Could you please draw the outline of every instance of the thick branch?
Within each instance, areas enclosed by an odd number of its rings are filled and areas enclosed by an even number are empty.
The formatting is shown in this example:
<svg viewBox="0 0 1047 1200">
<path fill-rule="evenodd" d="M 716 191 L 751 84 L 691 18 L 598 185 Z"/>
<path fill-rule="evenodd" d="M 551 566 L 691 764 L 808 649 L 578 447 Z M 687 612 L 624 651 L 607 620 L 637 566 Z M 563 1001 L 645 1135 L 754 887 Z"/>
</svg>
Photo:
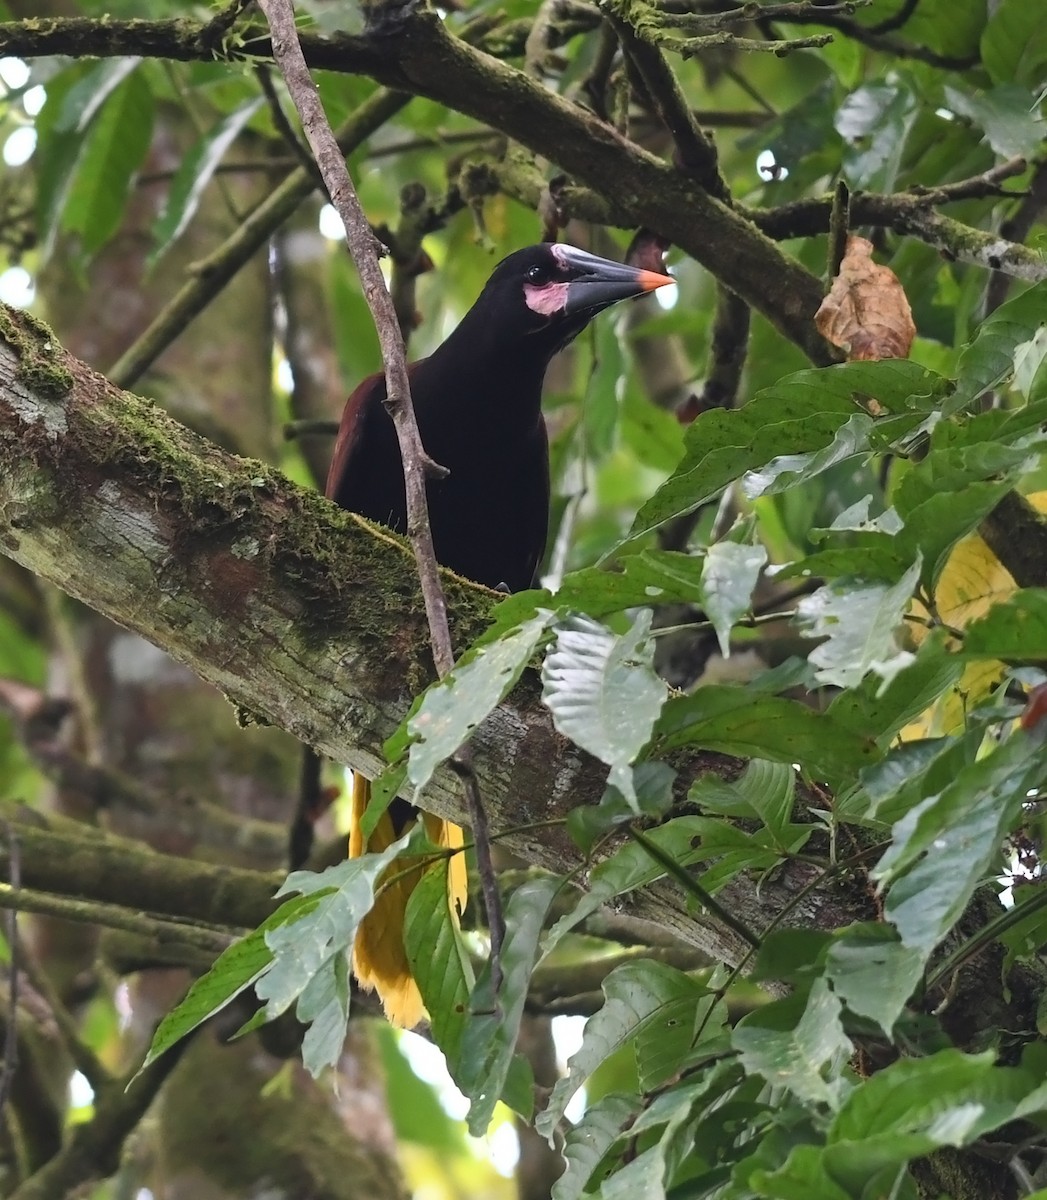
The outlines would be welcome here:
<svg viewBox="0 0 1047 1200">
<path fill-rule="evenodd" d="M 819 364 L 836 360 L 834 354 L 812 325 L 822 292 L 819 281 L 794 259 L 786 256 L 751 224 L 708 195 L 693 179 L 632 143 L 595 116 L 453 35 L 433 12 L 411 10 L 393 36 L 363 38 L 340 35 L 326 39 L 303 34 L 302 45 L 309 67 L 364 74 L 398 91 L 422 95 L 500 129 L 536 153 L 553 161 L 605 198 L 627 224 L 651 228 L 703 264 Z M 75 22 L 0 23 L 0 53 L 32 57 L 60 53 L 100 56 L 135 55 L 193 61 L 201 57 L 197 25 L 189 21 Z M 269 58 L 272 48 L 266 37 L 245 41 L 241 53 Z"/>
<path fill-rule="evenodd" d="M 406 543 L 290 483 L 263 465 L 228 456 L 142 400 L 118 390 L 59 349 L 49 333 L 14 313 L 0 327 L 0 492 L 0 550 L 86 603 L 153 641 L 225 691 L 244 715 L 280 725 L 335 759 L 376 773 L 384 740 L 396 729 L 417 690 L 432 676 L 427 625 Z M 495 831 L 504 831 L 506 844 L 531 861 L 561 871 L 579 866 L 579 852 L 559 825 L 534 833 L 534 823 L 563 816 L 574 805 L 597 802 L 605 786 L 606 768 L 568 744 L 554 731 L 535 676 L 528 676 L 474 736 L 476 771 Z M 676 889 L 666 883 L 624 903 L 623 909 L 672 929 L 716 958 L 737 962 L 745 947 L 705 916 L 691 914 Z M 728 887 L 725 901 L 747 926 L 758 929 L 811 878 L 812 868 L 796 864 L 757 890 L 743 879 Z M 485 628 L 494 596 L 444 573 L 456 644 L 467 645 Z M 835 927 L 857 917 L 863 902 L 815 892 L 793 914 L 810 927 Z M 236 872 L 220 895 L 209 882 L 185 887 L 185 913 L 203 901 L 235 922 L 243 872 Z M 453 821 L 465 820 L 459 781 L 445 769 L 426 792 L 425 806 Z M 691 752 L 676 759 L 682 789 L 702 771 L 735 778 L 742 765 L 723 756 Z M 126 903 L 130 864 L 123 859 L 111 869 Z M 30 839 L 21 837 L 26 885 L 32 887 Z"/>
</svg>

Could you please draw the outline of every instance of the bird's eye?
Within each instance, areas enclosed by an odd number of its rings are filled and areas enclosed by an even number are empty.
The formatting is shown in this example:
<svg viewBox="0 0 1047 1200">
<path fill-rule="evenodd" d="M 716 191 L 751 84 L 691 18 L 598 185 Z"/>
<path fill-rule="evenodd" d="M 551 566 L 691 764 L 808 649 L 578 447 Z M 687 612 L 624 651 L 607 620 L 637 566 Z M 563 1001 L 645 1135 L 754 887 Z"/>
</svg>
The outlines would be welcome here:
<svg viewBox="0 0 1047 1200">
<path fill-rule="evenodd" d="M 526 273 L 527 281 L 533 284 L 540 285 L 548 282 L 552 276 L 549 268 L 540 264 L 535 264 L 528 269 Z"/>
</svg>

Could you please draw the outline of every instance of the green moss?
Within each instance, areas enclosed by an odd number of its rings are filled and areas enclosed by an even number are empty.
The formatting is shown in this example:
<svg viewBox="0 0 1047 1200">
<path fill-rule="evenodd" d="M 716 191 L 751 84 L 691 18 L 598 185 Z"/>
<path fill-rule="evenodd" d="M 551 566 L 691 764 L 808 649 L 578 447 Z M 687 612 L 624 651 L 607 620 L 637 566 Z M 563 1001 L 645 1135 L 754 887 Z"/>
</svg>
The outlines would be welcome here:
<svg viewBox="0 0 1047 1200">
<path fill-rule="evenodd" d="M 75 380 L 72 372 L 62 363 L 63 351 L 55 335 L 48 325 L 27 313 L 0 306 L 0 338 L 13 349 L 19 361 L 17 377 L 34 394 L 51 399 L 62 399 L 71 389 Z"/>
</svg>

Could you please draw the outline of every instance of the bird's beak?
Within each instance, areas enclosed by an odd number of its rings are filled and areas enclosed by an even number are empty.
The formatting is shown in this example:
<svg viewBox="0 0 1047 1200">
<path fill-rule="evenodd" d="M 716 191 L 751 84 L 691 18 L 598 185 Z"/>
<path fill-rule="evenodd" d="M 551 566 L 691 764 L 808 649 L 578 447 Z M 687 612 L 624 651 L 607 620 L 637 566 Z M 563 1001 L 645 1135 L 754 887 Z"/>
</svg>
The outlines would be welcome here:
<svg viewBox="0 0 1047 1200">
<path fill-rule="evenodd" d="M 579 273 L 568 284 L 563 312 L 568 315 L 595 312 L 618 302 L 676 282 L 672 277 L 608 260 L 570 246 L 560 244 L 555 246 L 554 252 L 564 265 Z"/>
</svg>

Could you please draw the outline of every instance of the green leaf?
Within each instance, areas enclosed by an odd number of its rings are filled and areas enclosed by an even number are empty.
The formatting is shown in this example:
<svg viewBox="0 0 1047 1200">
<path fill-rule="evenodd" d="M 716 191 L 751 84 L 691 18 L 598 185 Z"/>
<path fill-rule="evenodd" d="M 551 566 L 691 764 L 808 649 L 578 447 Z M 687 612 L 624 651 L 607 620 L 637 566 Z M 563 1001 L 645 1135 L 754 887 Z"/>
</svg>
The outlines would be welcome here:
<svg viewBox="0 0 1047 1200">
<path fill-rule="evenodd" d="M 102 248 L 119 228 L 135 173 L 143 161 L 151 141 L 153 118 L 152 92 L 141 73 L 132 73 L 113 90 L 90 127 L 77 160 L 76 168 L 62 206 L 61 227 L 66 233 L 79 235 L 83 253 L 89 257 Z"/>
<path fill-rule="evenodd" d="M 298 896 L 286 902 L 254 931 L 235 942 L 220 955 L 206 973 L 194 982 L 185 997 L 159 1022 L 141 1069 L 144 1069 L 209 1017 L 221 1010 L 262 975 L 274 958 L 266 943 L 266 934 L 284 924 L 293 923 L 316 907 L 318 900 L 314 897 Z"/>
<path fill-rule="evenodd" d="M 472 1012 L 465 1028 L 457 1082 L 472 1101 L 468 1117 L 470 1133 L 479 1138 L 487 1131 L 497 1102 L 503 1093 L 516 1046 L 531 976 L 538 956 L 539 942 L 551 906 L 565 883 L 554 875 L 525 881 L 511 896 L 505 912 L 506 937 L 502 945 L 501 962 L 503 975 L 502 986 L 497 996 L 493 994 L 489 962 L 477 983 L 470 1005 Z M 531 1115 L 529 1103 L 524 1116 Z"/>
<path fill-rule="evenodd" d="M 879 362 L 857 362 L 794 373 L 757 393 L 747 405 L 737 410 L 711 410 L 698 416 L 685 436 L 686 455 L 680 466 L 638 513 L 629 537 L 646 533 L 716 497 L 729 483 L 785 454 L 814 452 L 828 445 L 851 417 L 863 411 L 858 398 L 874 397 L 883 409 L 902 414 L 913 427 L 919 423 L 917 409 L 930 410 L 930 398 L 940 395 L 949 385 L 942 377 L 907 360 L 886 360 Z"/>
<path fill-rule="evenodd" d="M 317 873 L 301 871 L 290 874 L 277 895 L 298 891 L 314 901 L 290 923 L 282 923 L 266 931 L 265 943 L 273 959 L 255 983 L 256 994 L 265 1004 L 266 1019 L 272 1020 L 297 1002 L 296 1016 L 311 1027 L 303 1047 L 303 1061 L 314 1075 L 336 1062 L 342 1047 L 349 1010 L 348 951 L 361 920 L 373 906 L 375 886 L 382 872 L 400 852 L 425 840 L 420 825 L 379 853 L 368 853 Z"/>
<path fill-rule="evenodd" d="M 607 1153 L 623 1131 L 639 1104 L 639 1098 L 612 1093 L 599 1099 L 595 1104 L 588 1106 L 579 1121 L 567 1131 L 562 1152 L 566 1165 L 562 1175 L 553 1185 L 550 1200 L 579 1200 Z"/>
<path fill-rule="evenodd" d="M 762 546 L 746 545 L 723 540 L 709 547 L 702 572 L 700 593 L 702 606 L 714 626 L 722 654 L 726 659 L 730 652 L 730 635 L 733 625 L 749 610 L 752 594 L 760 573 L 767 561 L 767 552 Z"/>
<path fill-rule="evenodd" d="M 664 868 L 654 861 L 642 847 L 632 842 L 627 842 L 608 858 L 596 865 L 590 873 L 588 890 L 578 897 L 574 908 L 554 925 L 545 942 L 545 952 L 549 954 L 565 934 L 614 897 L 650 883 L 664 875 Z M 698 861 L 705 853 L 696 845 L 709 823 L 702 818 L 680 816 L 648 831 L 647 838 L 660 846 L 682 866 Z"/>
<path fill-rule="evenodd" d="M 1042 781 L 1042 737 L 1018 730 L 993 752 L 961 769 L 941 792 L 928 795 L 897 822 L 892 831 L 892 843 L 873 871 L 873 877 L 888 889 L 885 914 L 898 930 L 904 945 L 928 954 L 958 918 L 993 862 L 999 859 L 1002 838 L 1021 813 L 1027 794 Z"/>
<path fill-rule="evenodd" d="M 783 455 L 771 460 L 765 467 L 750 472 L 742 479 L 742 490 L 747 499 L 753 500 L 762 496 L 778 494 L 817 476 L 840 463 L 868 452 L 870 448 L 870 438 L 875 427 L 875 420 L 863 411 L 852 415 L 836 432 L 831 443 L 819 450 L 804 454 Z"/>
<path fill-rule="evenodd" d="M 454 1079 L 457 1073 L 470 995 L 474 984 L 473 971 L 457 920 L 451 910 L 445 866 L 427 871 L 417 883 L 408 902 L 404 927 L 404 944 L 411 969 L 429 1014 L 433 1038 L 445 1056 L 449 1071 Z"/>
<path fill-rule="evenodd" d="M 568 1062 L 567 1074 L 556 1083 L 547 1106 L 534 1123 L 538 1132 L 551 1139 L 571 1097 L 602 1062 L 645 1030 L 664 1027 L 664 1021 L 680 1019 L 681 1003 L 688 1003 L 693 1017 L 697 1003 L 709 995 L 708 989 L 682 972 L 654 961 L 642 961 L 617 967 L 603 982 L 605 1003 L 586 1023 L 582 1045 Z"/>
<path fill-rule="evenodd" d="M 717 813 L 735 819 L 759 819 L 779 839 L 785 840 L 792 816 L 795 787 L 795 775 L 791 764 L 752 759 L 739 779 L 729 783 L 721 780 L 716 776 L 705 776 L 697 780 L 690 790 L 688 798 L 690 802 L 700 805 L 703 811 Z"/>
<path fill-rule="evenodd" d="M 630 765 L 649 740 L 669 689 L 653 670 L 653 644 L 649 638 L 651 611 L 642 610 L 627 633 L 619 637 L 595 621 L 578 616 L 558 629 L 556 642 L 542 666 L 543 701 L 550 710 L 557 730 L 610 767 L 609 781 L 635 806 L 636 796 Z"/>
<path fill-rule="evenodd" d="M 1018 347 L 1032 339 L 1047 320 L 1047 279 L 1034 285 L 996 309 L 979 327 L 974 339 L 962 352 L 958 365 L 959 378 L 956 390 L 943 407 L 943 416 L 952 415 L 1009 377 L 1013 373 L 1015 353 Z"/>
<path fill-rule="evenodd" d="M 875 1021 L 887 1037 L 891 1037 L 894 1025 L 921 980 L 926 960 L 926 955 L 901 944 L 894 930 L 887 925 L 867 923 L 848 927 L 833 940 L 827 954 L 825 975 L 835 993 L 853 1014 Z"/>
<path fill-rule="evenodd" d="M 970 94 L 948 86 L 944 90 L 946 103 L 953 112 L 968 118 L 983 130 L 994 153 L 1005 159 L 1017 156 L 1028 157 L 1036 153 L 1047 131 L 1042 118 L 1032 110 L 1029 91 L 1009 81 L 983 94 Z"/>
<path fill-rule="evenodd" d="M 195 144 L 182 161 L 170 184 L 163 210 L 154 223 L 152 231 L 154 247 L 149 259 L 151 265 L 156 263 L 173 243 L 179 238 L 197 211 L 204 191 L 225 154 L 247 123 L 264 103 L 264 97 L 258 96 L 243 103 L 217 123 L 208 133 Z"/>
<path fill-rule="evenodd" d="M 972 531 L 1010 489 L 1014 479 L 1019 473 L 1018 462 L 1013 462 L 1012 468 L 1002 481 L 991 483 L 968 483 L 960 491 L 940 492 L 930 497 L 912 512 L 906 515 L 904 532 L 898 540 L 908 558 L 921 554 L 921 580 L 928 589 L 934 589 L 956 542 Z M 1013 451 L 1015 458 L 1027 459 L 1027 452 Z"/>
<path fill-rule="evenodd" d="M 981 58 L 993 81 L 999 84 L 1015 83 L 1036 87 L 1043 85 L 1043 68 L 1047 65 L 1047 33 L 1039 7 L 1024 0 L 1002 0 L 992 10 L 992 15 L 984 30 L 981 42 Z"/>
<path fill-rule="evenodd" d="M 835 116 L 835 128 L 851 145 L 844 157 L 844 167 L 847 180 L 851 187 L 887 192 L 895 189 L 909 137 L 920 114 L 920 106 L 913 92 L 896 73 L 895 82 L 866 84 L 853 91 L 841 104 Z"/>
<path fill-rule="evenodd" d="M 577 805 L 567 815 L 567 828 L 572 838 L 583 852 L 588 853 L 599 839 L 612 829 L 635 817 L 637 809 L 643 817 L 658 819 L 664 816 L 673 803 L 673 789 L 676 773 L 668 764 L 660 761 L 644 761 L 634 768 L 635 803 L 630 803 L 617 788 L 609 786 L 597 805 Z"/>
<path fill-rule="evenodd" d="M 912 655 L 900 650 L 895 635 L 908 607 L 921 572 L 921 560 L 917 560 L 893 587 L 882 584 L 827 585 L 799 602 L 798 611 L 802 630 L 807 637 L 824 639 L 809 655 L 809 660 L 816 668 L 816 678 L 820 683 L 845 688 L 856 686 L 870 670 L 888 681 L 913 659 Z"/>
<path fill-rule="evenodd" d="M 758 1072 L 773 1085 L 788 1087 L 802 1102 L 838 1108 L 844 1096 L 844 1085 L 840 1075 L 853 1049 L 840 1020 L 841 1004 L 824 979 L 818 978 L 807 997 L 795 996 L 774 1002 L 745 1017 L 734 1030 L 732 1041 L 747 1070 Z"/>
<path fill-rule="evenodd" d="M 553 614 L 544 609 L 499 639 L 486 644 L 468 655 L 442 680 L 427 691 L 418 709 L 408 720 L 407 727 L 414 740 L 409 749 L 408 776 L 417 796 L 440 764 L 454 754 L 480 723 L 501 701 L 516 683 L 553 620 Z"/>
<path fill-rule="evenodd" d="M 828 716 L 852 732 L 874 738 L 885 750 L 900 730 L 922 713 L 959 679 L 963 671 L 963 662 L 948 649 L 944 633 L 936 629 L 921 643 L 914 660 L 901 670 L 885 685 L 878 677 L 867 675 L 858 685 L 840 693 L 828 707 Z"/>
<path fill-rule="evenodd" d="M 432 1085 L 419 1078 L 414 1072 L 401 1048 L 398 1034 L 389 1022 L 372 1022 L 367 1034 L 377 1046 L 380 1056 L 389 1113 L 396 1138 L 432 1150 L 444 1160 L 469 1155 L 461 1124 L 450 1117 L 438 1098 Z"/>
<path fill-rule="evenodd" d="M 798 702 L 775 696 L 760 695 L 740 688 L 723 685 L 705 685 L 688 696 L 672 697 L 666 704 L 656 729 L 659 749 L 665 750 L 688 744 L 742 757 L 759 757 L 781 763 L 800 763 L 813 777 L 838 781 L 852 776 L 860 767 L 871 764 L 878 756 L 872 739 L 844 728 L 829 717 Z"/>
<path fill-rule="evenodd" d="M 857 1196 L 871 1175 L 888 1166 L 896 1166 L 943 1146 L 965 1146 L 1004 1124 L 1032 1112 L 1042 1111 L 1047 1099 L 1047 1088 L 1023 1069 L 993 1066 L 993 1051 L 971 1056 L 950 1048 L 922 1058 L 901 1059 L 863 1081 L 842 1106 L 829 1130 L 824 1162 L 831 1176 Z"/>
<path fill-rule="evenodd" d="M 36 121 L 38 143 L 34 164 L 37 179 L 36 208 L 40 241 L 46 258 L 50 253 L 62 219 L 64 202 L 79 159 L 87 144 L 84 133 L 106 99 L 138 67 L 140 60 L 135 58 L 117 58 L 89 64 L 77 63 L 60 72 L 47 82 L 47 100 Z"/>
<path fill-rule="evenodd" d="M 1039 588 L 1019 589 L 1006 600 L 994 604 L 985 616 L 973 621 L 966 628 L 961 653 L 965 658 L 1011 659 L 1021 661 L 1044 660 L 1047 656 L 1047 590 Z"/>
</svg>

